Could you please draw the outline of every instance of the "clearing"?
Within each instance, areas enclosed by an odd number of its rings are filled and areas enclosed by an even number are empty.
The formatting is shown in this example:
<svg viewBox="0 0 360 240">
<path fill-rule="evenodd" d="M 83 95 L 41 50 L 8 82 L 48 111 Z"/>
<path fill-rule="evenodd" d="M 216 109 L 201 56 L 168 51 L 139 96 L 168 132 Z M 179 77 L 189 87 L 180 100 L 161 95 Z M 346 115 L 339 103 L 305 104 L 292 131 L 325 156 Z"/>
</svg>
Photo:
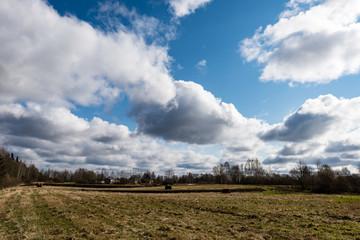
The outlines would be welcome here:
<svg viewBox="0 0 360 240">
<path fill-rule="evenodd" d="M 275 191 L 253 192 L 234 192 L 227 194 L 216 192 L 192 193 L 130 193 L 87 191 L 83 191 L 79 188 L 56 187 L 46 186 L 39 188 L 28 186 L 0 190 L 0 239 L 125 239 L 360 239 L 360 196 L 340 195 L 324 195 L 297 193 L 290 193 L 286 194 Z M 247 186 L 239 186 L 207 185 L 205 186 L 180 186 L 179 189 L 197 189 L 250 188 Z"/>
</svg>

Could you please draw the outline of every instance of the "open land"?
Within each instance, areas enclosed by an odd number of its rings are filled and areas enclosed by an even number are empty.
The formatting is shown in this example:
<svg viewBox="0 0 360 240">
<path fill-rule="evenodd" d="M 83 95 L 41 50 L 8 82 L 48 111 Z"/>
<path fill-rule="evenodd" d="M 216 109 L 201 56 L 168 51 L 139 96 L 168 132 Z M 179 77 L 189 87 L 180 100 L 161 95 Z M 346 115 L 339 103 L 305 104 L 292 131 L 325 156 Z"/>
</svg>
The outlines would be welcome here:
<svg viewBox="0 0 360 240">
<path fill-rule="evenodd" d="M 262 187 L 267 191 L 259 192 L 233 192 L 226 194 L 218 192 L 170 193 L 136 193 L 97 191 L 84 191 L 80 188 L 46 186 L 39 188 L 32 186 L 9 188 L 0 191 L 0 239 L 360 239 L 360 196 L 348 195 L 327 195 L 283 192 L 275 190 L 270 187 Z M 254 188 L 247 186 L 202 185 L 198 186 L 174 186 L 173 189 L 227 189 Z M 135 188 L 142 192 L 150 188 Z M 161 191 L 161 187 L 152 189 Z"/>
</svg>

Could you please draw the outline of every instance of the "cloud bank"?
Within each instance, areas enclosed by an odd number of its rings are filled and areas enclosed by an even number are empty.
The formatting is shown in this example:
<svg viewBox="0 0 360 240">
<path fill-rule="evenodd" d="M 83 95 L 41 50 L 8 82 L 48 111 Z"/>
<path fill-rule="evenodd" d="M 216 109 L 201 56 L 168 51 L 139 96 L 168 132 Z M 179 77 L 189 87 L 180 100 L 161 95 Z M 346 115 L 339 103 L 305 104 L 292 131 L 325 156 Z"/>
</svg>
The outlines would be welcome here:
<svg viewBox="0 0 360 240">
<path fill-rule="evenodd" d="M 300 109 L 286 117 L 282 123 L 270 125 L 258 119 L 244 117 L 233 104 L 224 102 L 195 82 L 174 80 L 169 69 L 171 58 L 168 54 L 168 48 L 155 41 L 149 41 L 148 36 L 156 38 L 155 27 L 161 25 L 156 19 L 143 17 L 119 5 L 112 9 L 115 13 L 134 20 L 132 30 L 118 23 L 112 31 L 95 27 L 72 16 L 61 16 L 44 1 L 3 0 L 0 4 L 0 83 L 0 140 L 9 142 L 12 150 L 26 160 L 31 160 L 41 168 L 115 168 L 119 169 L 140 168 L 159 172 L 171 168 L 179 171 L 206 172 L 221 160 L 238 163 L 250 157 L 269 156 L 264 163 L 286 168 L 299 159 L 312 161 L 316 158 L 335 166 L 355 166 L 360 156 L 359 98 L 345 99 L 327 95 L 307 100 Z M 357 48 L 350 42 L 355 41 L 357 22 L 354 9 L 341 9 L 349 5 L 343 1 L 330 1 L 293 0 L 288 3 L 289 10 L 283 13 L 278 23 L 256 33 L 254 38 L 243 41 L 243 52 L 249 61 L 256 60 L 266 65 L 263 75 L 268 75 L 266 68 L 277 61 L 285 61 L 272 70 L 278 74 L 283 75 L 282 71 L 296 77 L 273 80 L 281 81 L 287 79 L 293 82 L 328 82 L 332 73 L 323 69 L 332 68 L 326 63 L 333 60 L 341 70 L 339 76 L 357 69 Z M 75 115 L 73 109 L 92 105 L 99 106 L 118 101 L 123 95 L 127 96 L 131 105 L 131 115 L 137 123 L 136 131 L 131 131 L 124 125 L 111 123 L 96 117 L 89 120 Z M 178 17 L 189 14 L 210 1 L 171 1 L 175 10 L 180 5 Z M 318 24 L 309 24 L 316 16 L 320 20 L 329 15 L 329 9 L 333 9 L 335 17 Z M 348 31 L 349 35 L 341 49 L 339 44 L 344 40 L 342 33 Z M 101 5 L 100 13 L 108 12 L 107 5 Z M 329 35 L 339 38 L 329 45 Z M 316 40 L 322 39 L 317 45 L 309 46 Z M 317 56 L 307 58 L 306 51 Z M 274 146 L 273 142 L 281 142 L 283 146 Z M 294 47 L 294 52 L 287 50 L 290 45 Z M 322 51 L 326 52 L 324 59 L 320 58 Z M 325 24 L 334 24 L 331 29 Z"/>
<path fill-rule="evenodd" d="M 243 57 L 248 61 L 257 61 L 260 65 L 264 65 L 260 79 L 264 81 L 288 81 L 291 83 L 317 83 L 315 84 L 327 83 L 340 77 L 346 75 L 359 73 L 360 67 L 360 48 L 358 43 L 360 40 L 360 25 L 359 21 L 360 11 L 360 2 L 356 0 L 291 0 L 288 4 L 288 9 L 281 14 L 278 22 L 272 25 L 269 25 L 264 29 L 260 27 L 256 32 L 252 38 L 247 38 L 240 43 L 240 50 Z"/>
<path fill-rule="evenodd" d="M 196 153 L 192 150 L 184 149 L 175 149 L 161 141 L 131 132 L 126 126 L 113 124 L 96 117 L 89 121 L 74 115 L 69 109 L 62 107 L 51 107 L 32 103 L 23 106 L 19 104 L 0 104 L 0 129 L 3 138 L 7 139 L 14 149 L 25 158 L 34 161 L 39 168 L 66 168 L 74 169 L 80 167 L 87 167 L 91 169 L 99 169 L 104 168 L 128 170 L 134 168 L 147 169 L 157 171 L 172 168 L 182 172 L 191 171 L 195 172 L 202 171 L 208 171 L 219 161 L 214 156 Z M 182 168 L 187 165 L 187 170 Z M 189 165 L 198 166 L 193 168 Z"/>
<path fill-rule="evenodd" d="M 61 16 L 44 1 L 37 0 L 31 1 L 5 0 L 0 2 L 0 25 L 2 32 L 0 39 L 0 124 L 1 140 L 9 142 L 13 151 L 26 160 L 31 160 L 41 168 L 111 167 L 126 168 L 138 167 L 157 171 L 170 168 L 208 171 L 219 161 L 219 157 L 186 149 L 176 149 L 179 143 L 201 145 L 243 146 L 253 154 L 261 144 L 255 133 L 264 130 L 264 124 L 256 119 L 248 119 L 242 116 L 232 104 L 225 103 L 215 97 L 201 86 L 192 82 L 174 81 L 169 70 L 170 57 L 167 48 L 154 42 L 149 42 L 145 38 L 152 35 L 152 30 L 144 32 L 144 25 L 148 30 L 148 24 L 160 25 L 155 19 L 142 18 L 135 12 L 118 5 L 113 8 L 114 13 L 132 19 L 134 25 L 132 30 L 116 22 L 112 31 L 97 28 L 72 16 Z M 132 132 L 126 126 L 110 123 L 99 118 L 89 120 L 76 116 L 71 110 L 81 106 L 100 105 L 118 101 L 122 95 L 128 96 L 132 109 L 131 113 L 138 125 L 136 131 Z M 176 8 L 185 6 L 186 10 L 180 14 L 187 14 L 204 5 L 206 1 L 190 2 L 174 1 Z M 110 5 L 100 5 L 100 19 Z"/>
<path fill-rule="evenodd" d="M 341 98 L 337 98 L 331 95 L 324 95 L 314 99 L 310 99 L 305 102 L 298 111 L 291 114 L 284 119 L 283 123 L 272 126 L 266 131 L 259 134 L 260 138 L 266 141 L 279 141 L 284 142 L 284 146 L 274 154 L 264 161 L 265 164 L 278 164 L 293 163 L 300 159 L 302 159 L 314 164 L 318 159 L 324 164 L 328 164 L 334 166 L 351 166 L 356 169 L 360 155 L 360 112 L 357 110 L 360 106 L 360 97 L 349 99 Z"/>
</svg>

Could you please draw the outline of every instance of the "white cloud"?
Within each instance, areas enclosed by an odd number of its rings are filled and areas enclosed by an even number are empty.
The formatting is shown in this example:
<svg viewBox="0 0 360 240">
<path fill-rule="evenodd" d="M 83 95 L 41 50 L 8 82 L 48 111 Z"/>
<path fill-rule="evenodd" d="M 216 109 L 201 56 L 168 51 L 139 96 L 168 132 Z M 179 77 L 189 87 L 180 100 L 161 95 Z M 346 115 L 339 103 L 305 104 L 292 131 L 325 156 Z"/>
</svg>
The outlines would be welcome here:
<svg viewBox="0 0 360 240">
<path fill-rule="evenodd" d="M 62 17 L 43 1 L 3 0 L 0 4 L 0 27 L 2 32 L 0 38 L 0 138 L 9 142 L 11 149 L 25 159 L 32 161 L 41 168 L 65 168 L 115 166 L 122 168 L 145 168 L 158 171 L 165 168 L 184 169 L 188 168 L 197 171 L 207 171 L 220 160 L 213 155 L 201 154 L 191 150 L 180 150 L 161 139 L 192 144 L 222 144 L 227 147 L 245 147 L 253 154 L 261 143 L 255 134 L 265 127 L 260 120 L 244 118 L 232 104 L 224 103 L 195 83 L 173 80 L 167 68 L 171 59 L 168 55 L 167 48 L 148 42 L 145 38 L 153 35 L 155 30 L 147 25 L 160 25 L 154 18 L 143 18 L 134 11 L 130 11 L 119 5 L 115 13 L 133 19 L 135 30 L 130 30 L 121 25 L 116 25 L 114 32 L 103 32 L 72 16 Z M 131 133 L 126 126 L 113 124 L 96 117 L 89 121 L 75 115 L 70 111 L 71 107 L 81 105 L 99 105 L 116 100 L 120 94 L 127 94 L 133 107 L 132 112 L 138 123 L 137 131 Z M 184 5 L 189 13 L 206 3 L 202 2 L 189 2 Z M 201 61 L 200 66 L 206 66 L 206 61 Z M 101 11 L 107 11 L 105 4 Z"/>
<path fill-rule="evenodd" d="M 174 15 L 179 18 L 190 14 L 195 12 L 195 10 L 199 8 L 204 6 L 212 1 L 213 0 L 168 0 Z"/>
<path fill-rule="evenodd" d="M 196 65 L 197 68 L 201 71 L 205 71 L 207 67 L 207 62 L 204 58 L 203 60 L 199 61 Z"/>
<path fill-rule="evenodd" d="M 151 16 L 141 15 L 137 12 L 135 8 L 129 9 L 124 4 L 117 1 L 107 1 L 103 2 L 99 2 L 99 7 L 96 18 L 101 23 L 103 28 L 107 29 L 109 32 L 114 31 L 114 29 L 118 30 L 127 31 L 128 28 L 122 24 L 122 20 L 126 19 L 130 23 L 132 31 L 143 38 L 152 42 L 167 43 L 167 41 L 175 39 L 176 33 L 176 25 L 172 24 L 168 25 L 161 22 L 157 19 Z"/>
<path fill-rule="evenodd" d="M 287 5 L 291 7 L 298 6 L 300 4 L 308 4 L 320 1 L 318 0 L 290 0 Z"/>
<path fill-rule="evenodd" d="M 3 140 L 9 142 L 12 151 L 20 155 L 23 159 L 32 161 L 40 168 L 71 168 L 86 167 L 91 169 L 104 167 L 122 169 L 140 168 L 160 172 L 171 167 L 180 173 L 193 172 L 209 172 L 213 166 L 219 162 L 220 158 L 237 163 L 245 160 L 250 156 L 254 156 L 264 144 L 255 136 L 258 132 L 266 129 L 267 125 L 256 119 L 247 119 L 240 114 L 232 104 L 224 103 L 205 90 L 199 85 L 193 82 L 175 81 L 176 95 L 167 105 L 144 103 L 134 105 L 133 113 L 138 123 L 137 131 L 131 132 L 126 126 L 110 123 L 96 117 L 89 121 L 75 115 L 67 108 L 29 102 L 25 105 L 4 103 L 0 105 L 0 132 Z M 191 144 L 204 144 L 208 146 L 221 145 L 217 151 L 209 154 L 204 151 L 196 151 L 201 147 L 177 148 L 180 142 Z M 227 148 L 230 152 L 222 154 L 222 146 Z M 163 138 L 170 141 L 159 140 Z"/>
<path fill-rule="evenodd" d="M 255 60 L 261 64 L 265 64 L 260 79 L 264 81 L 286 81 L 304 83 L 326 83 L 345 75 L 358 73 L 360 69 L 360 46 L 356 43 L 360 42 L 360 24 L 358 20 L 360 15 L 360 2 L 357 0 L 328 0 L 324 1 L 308 0 L 293 0 L 288 3 L 289 9 L 283 12 L 278 22 L 273 25 L 268 25 L 265 29 L 259 28 L 253 37 L 243 40 L 240 45 L 241 52 L 248 62 Z"/>
<path fill-rule="evenodd" d="M 239 145 L 244 144 L 246 145 L 258 141 L 255 134 L 264 129 L 264 124 L 259 120 L 246 118 L 237 111 L 234 105 L 223 102 L 204 89 L 202 86 L 193 82 L 175 81 L 176 91 L 176 95 L 166 106 L 160 105 L 135 105 L 132 114 L 136 119 L 138 126 L 137 130 L 140 132 L 164 138 L 168 140 L 178 141 L 193 144 L 211 144 L 235 142 Z"/>
<path fill-rule="evenodd" d="M 82 105 L 101 104 L 105 101 L 112 101 L 122 92 L 126 92 L 132 101 L 147 101 L 161 103 L 165 103 L 174 96 L 175 90 L 168 68 L 170 58 L 167 53 L 167 48 L 152 44 L 148 46 L 141 35 L 121 28 L 116 32 L 104 33 L 95 29 L 87 23 L 70 16 L 62 17 L 43 1 L 37 0 L 32 1 L 4 0 L 0 2 L 0 26 L 2 32 L 0 36 L 0 77 L 1 81 L 0 94 L 0 102 L 26 101 L 49 102 L 60 105 L 73 103 Z"/>
<path fill-rule="evenodd" d="M 41 168 L 113 167 L 124 168 L 145 168 L 156 171 L 170 168 L 195 171 L 207 171 L 220 160 L 213 155 L 199 153 L 193 150 L 175 148 L 178 142 L 197 145 L 220 145 L 224 149 L 216 153 L 224 160 L 235 162 L 257 156 L 260 151 L 275 153 L 266 161 L 284 167 L 285 162 L 301 158 L 318 157 L 335 165 L 346 164 L 354 166 L 360 153 L 359 147 L 360 138 L 359 114 L 360 98 L 341 99 L 328 95 L 306 101 L 300 110 L 288 116 L 283 123 L 271 127 L 257 119 L 250 119 L 241 115 L 232 104 L 223 102 L 194 82 L 174 81 L 169 72 L 168 65 L 171 60 L 167 48 L 145 41 L 146 36 L 153 36 L 155 30 L 146 26 L 159 24 L 155 19 L 146 23 L 147 18 L 140 18 L 135 12 L 119 7 L 123 15 L 137 19 L 134 32 L 119 26 L 118 31 L 105 33 L 73 17 L 62 17 L 42 1 L 31 1 L 5 0 L 0 2 L 0 24 L 2 31 L 0 38 L 0 139 L 9 141 L 12 150 L 24 158 L 33 161 Z M 356 70 L 356 44 L 338 49 L 338 38 L 344 40 L 339 32 L 356 32 L 358 25 L 353 18 L 338 20 L 325 20 L 346 23 L 322 33 L 323 24 L 313 24 L 313 32 L 305 32 L 308 23 L 298 29 L 302 34 L 295 36 L 289 23 L 316 10 L 335 3 L 329 0 L 323 5 L 317 5 L 309 8 L 308 13 L 297 13 L 257 33 L 254 38 L 247 40 L 250 46 L 258 41 L 258 48 L 248 49 L 248 58 L 271 64 L 286 46 L 294 44 L 295 53 L 297 41 L 308 40 L 315 41 L 314 35 L 322 35 L 322 40 L 313 50 L 316 54 L 328 48 L 329 39 L 323 36 L 332 35 L 334 48 L 341 52 L 346 48 L 349 54 L 345 54 Z M 71 105 L 103 104 L 108 101 L 114 101 L 120 94 L 128 94 L 133 108 L 132 113 L 138 124 L 137 131 L 132 132 L 125 126 L 110 123 L 95 117 L 89 121 L 74 115 L 69 109 Z M 267 141 L 281 141 L 286 144 L 280 149 L 264 144 L 257 136 Z M 314 74 L 309 66 L 305 66 L 303 76 Z M 272 40 L 274 45 L 264 45 L 264 38 Z M 347 41 L 354 41 L 353 34 L 348 33 Z M 331 55 L 329 61 L 344 61 Z M 308 4 L 312 2 L 299 0 L 292 3 Z M 201 60 L 198 65 L 206 68 L 206 60 Z M 280 48 L 268 51 L 267 47 L 276 46 Z M 323 65 L 328 59 L 313 64 Z M 27 102 L 23 105 L 14 102 Z M 319 76 L 324 76 L 319 70 Z"/>
<path fill-rule="evenodd" d="M 31 103 L 24 106 L 17 104 L 0 104 L 0 131 L 3 137 L 10 145 L 11 150 L 27 161 L 31 161 L 40 168 L 73 169 L 80 167 L 86 167 L 90 169 L 104 168 L 127 169 L 138 168 L 151 170 L 160 173 L 164 170 L 172 168 L 180 173 L 188 171 L 199 172 L 209 171 L 218 162 L 217 158 L 211 155 L 197 153 L 191 150 L 183 149 L 177 149 L 166 143 L 143 135 L 138 135 L 128 130 L 126 126 L 110 123 L 95 117 L 90 122 L 71 113 L 68 109 L 60 107 L 52 107 Z M 183 168 L 188 165 L 188 169 Z"/>
<path fill-rule="evenodd" d="M 360 107 L 360 97 L 349 99 L 341 98 L 337 98 L 331 95 L 325 95 L 314 99 L 310 99 L 305 102 L 298 111 L 289 115 L 285 118 L 283 123 L 271 127 L 265 132 L 259 135 L 264 141 L 281 141 L 286 144 L 266 160 L 263 162 L 269 164 L 278 164 L 282 166 L 287 163 L 293 163 L 301 159 L 313 164 L 318 160 L 321 160 L 322 164 L 328 164 L 331 166 L 350 166 L 354 169 L 358 166 L 360 154 L 360 113 L 358 110 Z"/>
</svg>

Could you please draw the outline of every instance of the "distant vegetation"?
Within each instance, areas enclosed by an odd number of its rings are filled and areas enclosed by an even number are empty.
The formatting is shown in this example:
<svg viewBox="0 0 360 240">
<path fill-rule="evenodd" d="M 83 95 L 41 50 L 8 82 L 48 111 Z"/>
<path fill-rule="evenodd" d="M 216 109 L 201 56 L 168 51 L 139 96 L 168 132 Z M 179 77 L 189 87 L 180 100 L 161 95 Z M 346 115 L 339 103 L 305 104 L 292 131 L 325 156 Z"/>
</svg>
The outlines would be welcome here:
<svg viewBox="0 0 360 240">
<path fill-rule="evenodd" d="M 18 185 L 20 183 L 24 183 L 24 182 L 28 183 L 33 181 L 37 181 L 39 176 L 39 171 L 34 164 L 28 165 L 17 157 L 14 157 L 13 153 L 10 154 L 6 149 L 6 147 L 2 146 L 4 147 L 0 147 L 0 189 L 4 188 Z"/>
<path fill-rule="evenodd" d="M 73 172 L 68 170 L 58 171 L 49 169 L 39 171 L 34 164 L 27 164 L 13 154 L 8 152 L 6 147 L 0 147 L 0 189 L 7 187 L 14 186 L 20 183 L 41 182 L 63 183 L 68 182 L 73 182 L 79 184 L 104 184 L 102 183 L 127 184 L 157 185 L 168 184 L 237 184 L 260 185 L 285 185 L 292 186 L 300 190 L 321 193 L 360 193 L 360 176 L 352 173 L 346 168 L 334 171 L 330 166 L 318 164 L 317 169 L 313 169 L 301 161 L 298 162 L 297 167 L 291 170 L 289 174 L 281 175 L 266 171 L 258 159 L 248 159 L 245 165 L 231 165 L 227 162 L 214 166 L 212 173 L 196 174 L 189 173 L 182 176 L 176 176 L 172 170 L 166 171 L 164 175 L 157 175 L 153 172 L 145 172 L 135 171 L 130 174 L 122 171 L 108 171 L 104 168 L 101 172 L 97 172 L 80 168 Z"/>
</svg>

